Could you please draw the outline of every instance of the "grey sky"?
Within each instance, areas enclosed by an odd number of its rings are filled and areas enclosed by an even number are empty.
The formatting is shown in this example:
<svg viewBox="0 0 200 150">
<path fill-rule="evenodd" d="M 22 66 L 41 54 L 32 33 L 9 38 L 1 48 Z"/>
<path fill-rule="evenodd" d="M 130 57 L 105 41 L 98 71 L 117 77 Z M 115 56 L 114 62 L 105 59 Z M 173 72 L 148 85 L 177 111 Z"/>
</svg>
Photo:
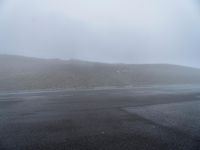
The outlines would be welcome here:
<svg viewBox="0 0 200 150">
<path fill-rule="evenodd" d="M 169 0 L 165 1 L 161 0 L 0 0 L 0 53 L 13 54 L 38 57 L 51 58 L 58 58 L 67 59 L 72 58 L 96 61 L 132 63 L 171 63 L 196 66 L 200 67 L 200 6 L 198 0 Z"/>
</svg>

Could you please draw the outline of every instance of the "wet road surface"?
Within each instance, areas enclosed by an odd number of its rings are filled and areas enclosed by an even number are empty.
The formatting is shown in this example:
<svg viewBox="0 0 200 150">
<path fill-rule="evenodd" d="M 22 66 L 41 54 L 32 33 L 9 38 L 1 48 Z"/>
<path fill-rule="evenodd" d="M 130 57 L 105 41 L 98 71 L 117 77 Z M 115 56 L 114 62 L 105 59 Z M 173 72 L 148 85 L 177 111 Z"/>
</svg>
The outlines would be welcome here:
<svg viewBox="0 0 200 150">
<path fill-rule="evenodd" d="M 89 150 L 200 150 L 200 90 L 192 91 L 183 88 L 178 90 L 170 88 L 160 90 L 159 88 L 136 88 L 134 89 L 93 90 L 71 91 L 57 91 L 14 93 L 6 93 L 0 94 L 0 150 Z"/>
</svg>

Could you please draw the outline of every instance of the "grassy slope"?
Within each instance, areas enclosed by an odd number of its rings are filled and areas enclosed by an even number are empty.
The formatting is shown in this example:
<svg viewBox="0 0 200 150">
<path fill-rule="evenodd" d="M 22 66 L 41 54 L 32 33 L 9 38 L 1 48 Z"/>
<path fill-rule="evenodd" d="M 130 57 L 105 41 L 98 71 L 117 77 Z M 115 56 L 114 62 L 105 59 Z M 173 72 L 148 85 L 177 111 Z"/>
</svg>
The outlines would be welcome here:
<svg viewBox="0 0 200 150">
<path fill-rule="evenodd" d="M 160 64 L 137 65 L 117 64 L 109 64 L 89 62 L 74 60 L 65 61 L 61 60 L 53 59 L 41 59 L 18 56 L 6 55 L 0 55 L 0 90 L 21 90 L 38 89 L 61 88 L 75 88 L 80 87 L 87 88 L 105 86 L 118 86 L 135 85 L 176 84 L 187 84 L 200 83 L 200 69 L 186 67 L 174 65 Z"/>
</svg>

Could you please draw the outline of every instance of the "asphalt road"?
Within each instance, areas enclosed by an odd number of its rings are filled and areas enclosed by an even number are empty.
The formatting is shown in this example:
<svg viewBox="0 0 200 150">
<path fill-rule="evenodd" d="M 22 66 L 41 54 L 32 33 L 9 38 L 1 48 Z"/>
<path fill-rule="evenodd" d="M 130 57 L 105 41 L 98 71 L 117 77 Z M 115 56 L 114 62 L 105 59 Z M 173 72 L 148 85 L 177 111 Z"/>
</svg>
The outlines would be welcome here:
<svg viewBox="0 0 200 150">
<path fill-rule="evenodd" d="M 0 93 L 0 150 L 200 150 L 200 90 L 187 89 L 183 88 L 136 88 L 134 89 L 93 90 L 71 91 L 51 91 L 35 92 L 13 93 Z"/>
</svg>

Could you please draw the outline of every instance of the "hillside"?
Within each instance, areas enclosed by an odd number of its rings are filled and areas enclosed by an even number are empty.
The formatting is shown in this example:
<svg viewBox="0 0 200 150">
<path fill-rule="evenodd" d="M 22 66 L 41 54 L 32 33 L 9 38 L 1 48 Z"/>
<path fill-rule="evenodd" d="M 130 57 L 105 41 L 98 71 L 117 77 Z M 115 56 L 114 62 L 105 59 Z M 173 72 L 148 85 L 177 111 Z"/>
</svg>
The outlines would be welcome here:
<svg viewBox="0 0 200 150">
<path fill-rule="evenodd" d="M 26 57 L 10 55 L 0 55 L 0 90 L 24 90 L 41 89 L 64 88 L 90 88 L 94 87 L 115 86 L 126 86 L 149 85 L 172 84 L 200 84 L 200 69 L 198 69 L 187 67 L 175 65 L 161 64 L 143 64 L 139 65 L 123 64 L 112 64 L 98 63 L 75 60 L 65 60 L 67 61 L 56 59 L 41 59 Z"/>
</svg>

